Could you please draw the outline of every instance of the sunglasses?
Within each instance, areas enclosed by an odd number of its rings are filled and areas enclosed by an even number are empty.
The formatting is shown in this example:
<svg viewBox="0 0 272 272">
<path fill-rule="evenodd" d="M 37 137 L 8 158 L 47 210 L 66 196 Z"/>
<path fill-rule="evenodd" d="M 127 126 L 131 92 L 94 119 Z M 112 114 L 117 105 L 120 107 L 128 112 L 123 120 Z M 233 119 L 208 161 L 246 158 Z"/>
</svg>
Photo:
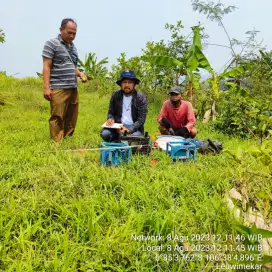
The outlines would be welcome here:
<svg viewBox="0 0 272 272">
<path fill-rule="evenodd" d="M 177 96 L 181 94 L 173 92 L 172 92 L 171 91 L 170 96 Z"/>
</svg>

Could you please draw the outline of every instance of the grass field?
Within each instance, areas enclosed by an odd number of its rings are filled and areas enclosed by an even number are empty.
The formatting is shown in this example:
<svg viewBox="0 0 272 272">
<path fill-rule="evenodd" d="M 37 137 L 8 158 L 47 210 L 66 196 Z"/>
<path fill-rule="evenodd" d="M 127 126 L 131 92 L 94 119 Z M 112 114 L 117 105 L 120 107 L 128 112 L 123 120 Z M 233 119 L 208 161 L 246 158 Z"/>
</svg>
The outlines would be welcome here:
<svg viewBox="0 0 272 272">
<path fill-rule="evenodd" d="M 64 152 L 60 150 L 98 147 L 101 141 L 99 134 L 101 125 L 105 121 L 110 95 L 100 95 L 94 91 L 80 93 L 80 105 L 78 122 L 75 134 L 72 138 L 67 139 L 60 145 L 52 144 L 49 139 L 48 123 L 49 115 L 49 105 L 42 95 L 42 82 L 37 79 L 17 80 L 10 78 L 0 80 L 0 100 L 4 102 L 0 109 L 1 140 L 0 171 L 0 271 L 214 271 L 216 263 L 206 258 L 208 252 L 189 252 L 190 257 L 183 259 L 177 250 L 173 251 L 174 246 L 202 244 L 209 248 L 210 253 L 216 253 L 216 249 L 212 247 L 215 241 L 210 238 L 200 242 L 195 234 L 224 236 L 239 234 L 234 226 L 238 223 L 228 209 L 224 199 L 225 193 L 233 187 L 239 188 L 241 184 L 247 183 L 249 199 L 262 212 L 266 211 L 266 218 L 272 220 L 271 211 L 257 195 L 258 191 L 272 192 L 271 180 L 260 175 L 250 176 L 245 169 L 267 173 L 260 162 L 249 156 L 244 155 L 242 164 L 235 161 L 226 153 L 215 156 L 207 155 L 198 155 L 196 163 L 171 163 L 170 158 L 163 153 L 155 150 L 149 156 L 134 156 L 130 165 L 108 168 L 100 167 L 99 152 Z M 215 139 L 224 142 L 224 149 L 237 151 L 238 147 L 245 149 L 256 144 L 255 140 L 243 140 L 226 136 L 213 131 L 212 127 L 198 124 L 199 139 Z M 158 134 L 156 120 L 160 107 L 160 102 L 150 105 L 145 129 L 152 135 Z M 134 240 L 134 236 L 162 236 L 166 238 L 169 234 L 178 235 L 181 239 L 157 241 Z M 234 244 L 234 240 L 221 240 L 217 243 L 223 246 Z M 178 260 L 171 260 L 172 254 L 178 255 Z M 153 159 L 159 160 L 156 165 L 151 164 Z"/>
</svg>

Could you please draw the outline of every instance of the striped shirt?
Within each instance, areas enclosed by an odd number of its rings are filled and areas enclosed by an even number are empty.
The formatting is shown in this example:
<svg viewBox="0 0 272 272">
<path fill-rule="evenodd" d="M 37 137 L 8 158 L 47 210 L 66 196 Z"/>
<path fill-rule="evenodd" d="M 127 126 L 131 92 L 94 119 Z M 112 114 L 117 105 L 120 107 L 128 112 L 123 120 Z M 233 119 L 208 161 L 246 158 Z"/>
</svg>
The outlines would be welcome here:
<svg viewBox="0 0 272 272">
<path fill-rule="evenodd" d="M 47 58 L 52 59 L 52 64 L 50 74 L 50 89 L 60 89 L 77 88 L 77 82 L 76 69 L 78 58 L 77 50 L 73 43 L 69 47 L 64 41 L 59 34 L 58 37 L 50 40 L 46 42 L 43 49 L 42 56 Z"/>
</svg>

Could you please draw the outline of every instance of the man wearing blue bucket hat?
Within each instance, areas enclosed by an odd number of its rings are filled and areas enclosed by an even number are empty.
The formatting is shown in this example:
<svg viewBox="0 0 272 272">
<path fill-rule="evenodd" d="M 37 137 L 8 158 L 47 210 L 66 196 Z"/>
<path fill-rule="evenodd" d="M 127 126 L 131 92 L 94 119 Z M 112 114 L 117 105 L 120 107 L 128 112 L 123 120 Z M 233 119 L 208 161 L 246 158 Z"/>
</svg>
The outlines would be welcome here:
<svg viewBox="0 0 272 272">
<path fill-rule="evenodd" d="M 126 70 L 121 73 L 120 78 L 115 82 L 122 88 L 112 94 L 109 106 L 106 125 L 109 127 L 116 123 L 121 123 L 123 124 L 122 128 L 118 129 L 108 128 L 103 128 L 100 134 L 104 141 L 109 142 L 118 140 L 120 135 L 126 132 L 128 134 L 137 136 L 141 136 L 144 132 L 144 124 L 146 119 L 147 111 L 147 101 L 145 95 L 135 89 L 135 86 L 140 83 L 140 81 L 132 70 Z"/>
</svg>

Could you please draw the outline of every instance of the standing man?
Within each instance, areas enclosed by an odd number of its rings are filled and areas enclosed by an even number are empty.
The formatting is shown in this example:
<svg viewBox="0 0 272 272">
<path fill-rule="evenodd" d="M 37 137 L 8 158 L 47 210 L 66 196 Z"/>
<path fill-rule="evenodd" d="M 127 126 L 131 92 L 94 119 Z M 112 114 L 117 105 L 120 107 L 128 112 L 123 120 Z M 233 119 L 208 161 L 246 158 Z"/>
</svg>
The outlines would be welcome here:
<svg viewBox="0 0 272 272">
<path fill-rule="evenodd" d="M 190 102 L 183 100 L 183 96 L 184 90 L 177 86 L 171 88 L 169 92 L 170 96 L 170 99 L 164 102 L 160 113 L 157 119 L 159 123 L 159 129 L 162 135 L 172 135 L 181 136 L 185 138 L 194 138 L 198 132 L 194 126 L 196 122 L 194 113 L 193 108 Z"/>
<path fill-rule="evenodd" d="M 75 38 L 77 30 L 77 24 L 73 19 L 67 18 L 62 20 L 60 29 L 60 33 L 57 37 L 46 42 L 44 46 L 42 54 L 43 58 L 43 69 L 44 91 L 44 98 L 50 102 L 51 110 L 51 116 L 49 120 L 50 138 L 57 142 L 61 141 L 64 136 L 72 136 L 74 132 L 77 120 L 78 112 L 78 100 L 77 77 L 81 78 L 82 82 L 86 82 L 87 78 L 81 73 L 79 71 L 77 67 L 78 57 L 77 50 L 73 42 Z"/>
<path fill-rule="evenodd" d="M 147 103 L 145 95 L 135 89 L 135 87 L 140 81 L 132 70 L 126 70 L 121 73 L 120 79 L 115 82 L 121 87 L 121 89 L 113 93 L 110 102 L 106 124 L 109 126 L 113 125 L 115 123 L 122 123 L 123 125 L 122 129 L 103 128 L 100 134 L 104 141 L 110 142 L 118 140 L 120 135 L 126 131 L 127 134 L 138 136 L 142 135 L 144 132 L 144 124 L 146 119 L 147 111 Z"/>
</svg>

